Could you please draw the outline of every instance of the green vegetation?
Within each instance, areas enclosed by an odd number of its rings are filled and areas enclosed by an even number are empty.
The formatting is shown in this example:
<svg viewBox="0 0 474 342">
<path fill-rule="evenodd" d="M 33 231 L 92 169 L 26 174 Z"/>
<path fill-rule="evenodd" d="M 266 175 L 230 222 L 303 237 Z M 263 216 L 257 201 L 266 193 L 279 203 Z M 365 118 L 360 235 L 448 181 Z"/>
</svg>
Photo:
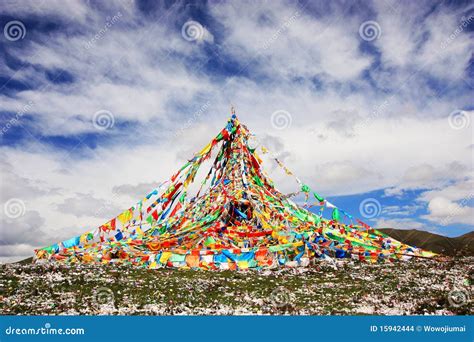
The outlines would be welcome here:
<svg viewBox="0 0 474 342">
<path fill-rule="evenodd" d="M 441 263 L 433 261 L 416 261 L 394 264 L 365 264 L 346 261 L 336 264 L 318 263 L 307 269 L 284 269 L 246 272 L 230 271 L 217 272 L 207 271 L 159 269 L 153 270 L 132 268 L 123 266 L 79 266 L 19 264 L 1 265 L 1 299 L 0 310 L 2 314 L 180 314 L 346 314 L 470 314 L 469 302 L 455 307 L 449 303 L 448 296 L 452 288 L 470 288 L 472 272 L 468 265 L 472 264 L 468 259 Z"/>
</svg>

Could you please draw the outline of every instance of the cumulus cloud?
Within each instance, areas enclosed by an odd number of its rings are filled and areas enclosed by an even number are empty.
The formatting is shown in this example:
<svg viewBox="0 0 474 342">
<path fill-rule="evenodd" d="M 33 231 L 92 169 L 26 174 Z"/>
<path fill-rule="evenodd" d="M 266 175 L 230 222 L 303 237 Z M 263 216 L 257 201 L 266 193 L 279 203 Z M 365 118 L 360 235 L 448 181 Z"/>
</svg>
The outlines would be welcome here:
<svg viewBox="0 0 474 342">
<path fill-rule="evenodd" d="M 0 223 L 2 227 L 0 243 L 2 245 L 14 245 L 23 243 L 27 241 L 31 244 L 36 245 L 43 243 L 47 243 L 49 236 L 45 234 L 43 225 L 45 221 L 36 210 L 28 210 L 21 217 L 11 218 L 2 215 Z"/>
<path fill-rule="evenodd" d="M 110 199 L 101 199 L 97 198 L 90 194 L 77 193 L 74 197 L 66 198 L 61 203 L 57 204 L 57 209 L 64 213 L 72 214 L 78 217 L 89 216 L 101 218 L 108 217 L 112 217 L 116 215 L 120 212 L 122 208 L 114 206 L 114 205 Z"/>
<path fill-rule="evenodd" d="M 333 193 L 340 194 L 348 194 L 359 193 L 370 187 L 369 183 L 380 181 L 382 179 L 382 175 L 376 174 L 374 170 L 369 167 L 360 166 L 348 160 L 343 161 L 325 162 L 317 165 L 313 177 L 318 184 L 319 184 L 322 192 L 329 192 L 331 188 Z"/>
<path fill-rule="evenodd" d="M 457 161 L 454 161 L 448 164 L 438 167 L 425 163 L 410 167 L 406 169 L 397 186 L 385 190 L 386 195 L 399 195 L 408 190 L 438 188 L 446 186 L 453 182 L 453 180 L 462 180 L 469 177 L 472 173 L 472 171 L 467 164 L 464 164 Z"/>
<path fill-rule="evenodd" d="M 400 218 L 398 219 L 381 219 L 377 220 L 376 225 L 376 227 L 383 228 L 391 228 L 408 230 L 412 229 L 423 230 L 432 230 L 432 227 L 430 227 L 421 222 L 408 218 Z"/>
<path fill-rule="evenodd" d="M 151 182 L 147 183 L 141 183 L 133 185 L 131 184 L 124 184 L 112 187 L 112 192 L 116 194 L 120 194 L 128 196 L 134 199 L 138 199 L 145 196 L 155 189 L 159 187 L 160 183 Z"/>
<path fill-rule="evenodd" d="M 456 223 L 464 224 L 474 226 L 474 209 L 473 205 L 474 191 L 474 182 L 472 178 L 467 180 L 458 182 L 440 189 L 436 189 L 424 192 L 420 197 L 419 200 L 428 203 L 428 214 L 422 217 L 433 222 L 437 222 L 444 226 Z"/>
<path fill-rule="evenodd" d="M 429 214 L 422 217 L 431 221 L 438 222 L 443 225 L 446 225 L 454 223 L 461 223 L 470 225 L 474 225 L 474 207 L 469 207 L 464 204 L 459 204 L 448 199 L 443 197 L 435 197 L 429 201 L 428 206 Z"/>
</svg>

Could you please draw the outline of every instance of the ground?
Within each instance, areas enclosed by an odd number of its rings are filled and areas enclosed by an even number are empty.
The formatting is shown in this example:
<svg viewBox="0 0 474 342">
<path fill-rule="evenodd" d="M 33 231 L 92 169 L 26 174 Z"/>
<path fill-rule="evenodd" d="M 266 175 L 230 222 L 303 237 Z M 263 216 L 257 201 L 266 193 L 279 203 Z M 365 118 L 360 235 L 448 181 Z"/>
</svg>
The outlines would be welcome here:
<svg viewBox="0 0 474 342">
<path fill-rule="evenodd" d="M 247 315 L 252 314 L 349 315 L 372 314 L 392 315 L 419 314 L 458 315 L 473 314 L 470 298 L 473 287 L 474 269 L 472 256 L 440 262 L 431 260 L 420 260 L 388 264 L 369 264 L 346 260 L 335 263 L 317 262 L 309 268 L 292 269 L 233 271 L 206 271 L 163 269 L 151 270 L 120 266 L 75 266 L 26 264 L 9 264 L 0 266 L 0 313 L 11 315 L 65 314 L 70 315 L 114 314 L 137 315 Z"/>
</svg>

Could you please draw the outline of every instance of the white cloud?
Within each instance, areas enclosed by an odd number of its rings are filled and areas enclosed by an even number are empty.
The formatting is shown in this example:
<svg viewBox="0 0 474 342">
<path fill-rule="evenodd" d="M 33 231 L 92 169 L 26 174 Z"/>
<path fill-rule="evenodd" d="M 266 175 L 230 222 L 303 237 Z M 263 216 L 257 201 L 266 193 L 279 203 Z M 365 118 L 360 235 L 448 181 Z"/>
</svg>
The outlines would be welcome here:
<svg viewBox="0 0 474 342">
<path fill-rule="evenodd" d="M 381 52 L 385 67 L 393 66 L 411 69 L 411 71 L 422 71 L 445 80 L 459 80 L 463 78 L 470 59 L 468 51 L 472 51 L 473 44 L 470 38 L 471 33 L 467 32 L 463 26 L 463 9 L 455 9 L 440 5 L 434 11 L 425 3 L 415 2 L 400 4 L 392 4 L 384 2 L 373 3 L 377 9 L 377 19 L 383 32 L 380 38 L 375 41 Z M 450 38 L 455 33 L 455 38 Z"/>
<path fill-rule="evenodd" d="M 467 163 L 461 163 L 457 161 L 453 161 L 446 165 L 436 166 L 438 167 L 425 163 L 408 167 L 395 187 L 389 188 L 385 191 L 386 195 L 399 195 L 408 190 L 412 190 L 438 188 L 446 187 L 454 180 L 462 180 L 471 175 L 472 171 Z"/>
<path fill-rule="evenodd" d="M 379 219 L 374 226 L 378 228 L 391 228 L 408 230 L 412 229 L 423 230 L 436 231 L 431 227 L 427 226 L 423 223 L 412 219 L 406 218 L 402 218 L 398 219 Z"/>
<path fill-rule="evenodd" d="M 419 198 L 420 201 L 428 203 L 428 214 L 422 217 L 431 221 L 440 223 L 442 225 L 447 225 L 455 223 L 459 223 L 474 226 L 474 208 L 471 203 L 474 196 L 474 180 L 470 178 L 445 187 L 424 192 Z"/>
<path fill-rule="evenodd" d="M 390 216 L 407 216 L 415 214 L 417 210 L 421 209 L 423 207 L 420 205 L 415 205 L 403 205 L 402 206 L 396 205 L 391 205 L 383 206 L 382 209 L 382 214 Z"/>
<path fill-rule="evenodd" d="M 31 244 L 38 245 L 48 243 L 48 239 L 52 237 L 45 234 L 44 219 L 37 211 L 31 210 L 27 210 L 22 216 L 15 218 L 9 218 L 2 212 L 0 219 L 0 223 L 2 227 L 0 238 L 0 246 L 20 244 L 26 241 Z"/>
<path fill-rule="evenodd" d="M 113 205 L 113 202 L 109 199 L 99 199 L 90 194 L 77 193 L 74 197 L 65 198 L 62 203 L 57 204 L 57 210 L 63 213 L 67 213 L 72 214 L 78 217 L 88 216 L 97 217 L 101 219 L 105 217 L 113 217 L 124 209 Z"/>
<path fill-rule="evenodd" d="M 129 196 L 132 200 L 136 200 L 143 197 L 148 194 L 157 187 L 157 182 L 151 182 L 147 183 L 141 183 L 133 185 L 131 184 L 124 184 L 112 187 L 112 193 L 120 195 L 125 195 Z"/>
<path fill-rule="evenodd" d="M 334 22 L 334 18 L 315 18 L 305 13 L 304 8 L 295 4 L 288 6 L 282 2 L 263 3 L 258 6 L 249 6 L 243 3 L 237 4 L 224 2 L 211 6 L 211 11 L 215 18 L 224 25 L 227 35 L 224 41 L 226 53 L 240 60 L 255 62 L 254 72 L 260 72 L 273 77 L 277 75 L 287 78 L 296 77 L 302 77 L 326 76 L 336 80 L 347 81 L 358 77 L 371 63 L 371 58 L 358 52 L 359 36 L 352 34 L 357 31 L 356 23 L 347 18 Z"/>
<path fill-rule="evenodd" d="M 6 263 L 18 261 L 31 257 L 33 253 L 32 252 L 34 247 L 30 244 L 22 243 L 23 244 L 8 245 L 2 246 L 0 254 L 0 263 Z"/>
<path fill-rule="evenodd" d="M 56 0 L 48 0 L 47 4 L 41 1 L 27 0 L 20 3 L 14 0 L 6 0 L 2 2 L 2 12 L 13 16 L 18 15 L 35 15 L 40 17 L 49 16 L 63 19 L 68 18 L 72 21 L 84 22 L 90 13 L 89 9 L 86 2 L 78 0 L 70 0 L 66 1 Z M 71 13 L 75 13 L 72 17 Z"/>
<path fill-rule="evenodd" d="M 440 223 L 442 225 L 446 225 L 454 223 L 459 223 L 471 225 L 474 225 L 474 207 L 470 207 L 465 205 L 461 205 L 448 199 L 444 197 L 435 197 L 429 201 L 428 207 L 429 213 L 428 215 L 424 215 L 423 218 L 436 222 Z"/>
</svg>

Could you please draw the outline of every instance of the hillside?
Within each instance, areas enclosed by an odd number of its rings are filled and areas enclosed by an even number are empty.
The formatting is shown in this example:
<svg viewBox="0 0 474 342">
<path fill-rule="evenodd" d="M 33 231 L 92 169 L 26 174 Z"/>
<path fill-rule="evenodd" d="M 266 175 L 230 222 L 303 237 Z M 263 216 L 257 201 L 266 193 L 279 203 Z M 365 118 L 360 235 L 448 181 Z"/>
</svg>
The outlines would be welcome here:
<svg viewBox="0 0 474 342">
<path fill-rule="evenodd" d="M 474 256 L 474 231 L 468 233 L 458 237 L 452 238 L 424 231 L 414 229 L 406 230 L 388 228 L 377 229 L 404 243 L 437 253 L 449 256 L 461 255 L 466 256 Z"/>
</svg>

